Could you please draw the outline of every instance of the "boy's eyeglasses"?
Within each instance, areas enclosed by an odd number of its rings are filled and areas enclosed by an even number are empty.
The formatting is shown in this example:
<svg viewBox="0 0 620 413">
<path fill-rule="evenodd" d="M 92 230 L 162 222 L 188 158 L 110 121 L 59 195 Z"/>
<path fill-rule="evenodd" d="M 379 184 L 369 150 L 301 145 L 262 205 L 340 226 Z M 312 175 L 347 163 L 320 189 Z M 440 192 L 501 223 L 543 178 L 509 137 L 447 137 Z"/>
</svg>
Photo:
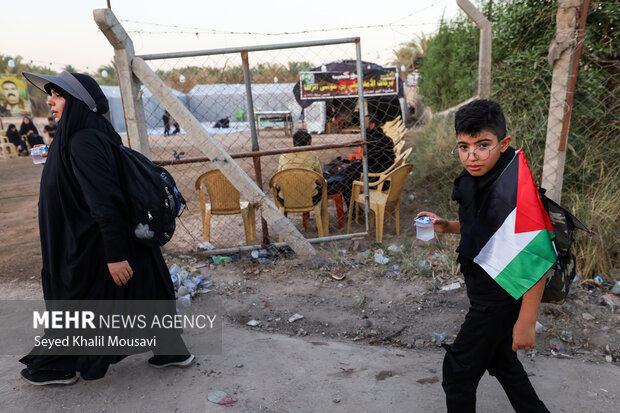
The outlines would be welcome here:
<svg viewBox="0 0 620 413">
<path fill-rule="evenodd" d="M 464 162 L 468 160 L 471 153 L 475 159 L 483 161 L 489 158 L 491 151 L 495 149 L 499 144 L 499 143 L 491 148 L 484 146 L 477 147 L 474 151 L 469 152 L 464 148 L 462 148 L 457 145 L 451 152 L 452 156 L 457 160 Z"/>
</svg>

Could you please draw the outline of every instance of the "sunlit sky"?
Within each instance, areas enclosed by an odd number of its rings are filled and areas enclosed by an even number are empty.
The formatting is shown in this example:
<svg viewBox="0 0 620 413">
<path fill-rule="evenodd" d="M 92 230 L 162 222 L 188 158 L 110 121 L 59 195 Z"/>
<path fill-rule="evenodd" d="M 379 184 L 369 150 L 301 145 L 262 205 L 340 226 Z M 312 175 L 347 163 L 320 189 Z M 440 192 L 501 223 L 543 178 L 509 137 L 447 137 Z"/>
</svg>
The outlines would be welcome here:
<svg viewBox="0 0 620 413">
<path fill-rule="evenodd" d="M 266 0 L 260 1 L 238 0 L 234 1 L 162 0 L 137 1 L 131 0 L 110 0 L 112 10 L 131 36 L 137 54 L 209 49 L 360 36 L 363 58 L 383 65 L 393 57 L 392 51 L 401 43 L 411 40 L 419 33 L 431 34 L 436 31 L 441 17 L 452 18 L 460 11 L 455 0 L 393 0 L 384 2 L 370 1 L 299 1 Z M 57 70 L 69 64 L 81 71 L 94 71 L 97 67 L 109 63 L 113 56 L 113 49 L 98 28 L 92 17 L 93 9 L 107 7 L 107 0 L 29 0 L 3 2 L 0 30 L 0 54 L 12 56 L 21 55 L 25 61 L 52 67 Z M 230 32 L 276 33 L 352 27 L 371 25 L 386 25 L 379 28 L 364 28 L 272 36 L 231 34 Z M 215 30 L 219 33 L 202 33 L 196 36 L 195 32 Z"/>
</svg>

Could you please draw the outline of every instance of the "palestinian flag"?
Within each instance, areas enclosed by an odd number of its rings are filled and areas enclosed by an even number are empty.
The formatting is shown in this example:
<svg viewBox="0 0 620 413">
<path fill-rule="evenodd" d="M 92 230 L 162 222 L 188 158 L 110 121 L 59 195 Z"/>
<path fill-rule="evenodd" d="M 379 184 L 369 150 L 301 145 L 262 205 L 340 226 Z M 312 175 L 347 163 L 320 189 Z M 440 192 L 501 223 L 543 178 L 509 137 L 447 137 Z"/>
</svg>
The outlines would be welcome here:
<svg viewBox="0 0 620 413">
<path fill-rule="evenodd" d="M 467 242 L 462 244 L 458 251 L 478 264 L 505 290 L 517 300 L 534 285 L 551 267 L 556 262 L 557 256 L 552 240 L 555 236 L 549 217 L 542 204 L 527 161 L 522 150 L 518 150 L 510 163 L 489 189 L 487 196 L 480 209 Z"/>
</svg>

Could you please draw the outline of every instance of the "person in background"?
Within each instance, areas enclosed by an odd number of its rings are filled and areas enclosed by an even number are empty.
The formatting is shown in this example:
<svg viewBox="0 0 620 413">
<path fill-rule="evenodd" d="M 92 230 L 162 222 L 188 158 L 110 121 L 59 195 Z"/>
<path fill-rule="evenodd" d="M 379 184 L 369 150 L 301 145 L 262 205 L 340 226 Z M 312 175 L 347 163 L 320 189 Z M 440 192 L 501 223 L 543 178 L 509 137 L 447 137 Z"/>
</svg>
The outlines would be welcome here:
<svg viewBox="0 0 620 413">
<path fill-rule="evenodd" d="M 19 156 L 28 156 L 29 154 L 26 142 L 22 138 L 14 124 L 10 124 L 6 131 L 6 135 L 9 140 L 9 142 L 16 146 Z"/>
<path fill-rule="evenodd" d="M 173 127 L 174 125 L 174 129 L 172 133 L 174 135 L 176 135 L 178 133 L 180 133 L 180 126 L 178 122 L 176 120 L 172 119 L 171 120 Z"/>
<path fill-rule="evenodd" d="M 54 139 L 56 131 L 58 126 L 55 121 L 54 117 L 49 117 L 48 120 L 48 124 L 44 126 L 44 131 L 48 136 L 50 142 Z"/>
<path fill-rule="evenodd" d="M 168 111 L 166 109 L 162 117 L 162 120 L 164 124 L 164 136 L 166 136 L 170 135 L 170 124 L 171 126 L 170 119 L 170 115 Z"/>
<path fill-rule="evenodd" d="M 215 123 L 213 127 L 216 128 L 229 128 L 230 121 L 228 116 L 227 116 L 224 118 L 220 119 Z"/>
<path fill-rule="evenodd" d="M 323 176 L 321 165 L 316 152 L 312 151 L 306 151 L 302 152 L 297 152 L 281 154 L 279 161 L 278 172 L 288 169 L 297 168 L 307 169 L 316 172 L 322 176 Z M 310 146 L 312 142 L 312 136 L 305 129 L 298 129 L 293 136 L 293 144 L 295 147 Z M 313 202 L 315 206 L 322 199 L 317 187 L 313 191 Z M 281 199 L 278 200 L 282 203 Z"/>
<path fill-rule="evenodd" d="M 32 147 L 39 144 L 44 144 L 43 138 L 39 135 L 38 130 L 34 124 L 31 118 L 27 116 L 24 116 L 19 130 L 19 134 L 26 137 L 30 146 Z"/>
</svg>

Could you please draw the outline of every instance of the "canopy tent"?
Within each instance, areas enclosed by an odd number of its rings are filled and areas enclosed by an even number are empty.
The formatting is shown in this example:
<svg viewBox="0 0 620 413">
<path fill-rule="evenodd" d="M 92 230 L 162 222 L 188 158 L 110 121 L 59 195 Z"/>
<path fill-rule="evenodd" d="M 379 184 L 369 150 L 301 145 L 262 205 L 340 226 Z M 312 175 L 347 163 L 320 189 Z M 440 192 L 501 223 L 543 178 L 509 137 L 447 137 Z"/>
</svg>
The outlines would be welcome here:
<svg viewBox="0 0 620 413">
<path fill-rule="evenodd" d="M 144 107 L 147 130 L 152 131 L 162 129 L 159 133 L 163 133 L 163 124 L 162 117 L 164 113 L 164 108 L 146 87 L 141 86 L 142 96 L 142 102 Z M 126 133 L 126 128 L 120 90 L 118 86 L 101 86 L 105 96 L 108 100 L 110 109 L 109 112 L 109 119 L 117 132 L 122 133 Z M 170 88 L 171 93 L 176 97 L 187 107 L 188 96 L 179 91 Z"/>
<path fill-rule="evenodd" d="M 296 82 L 293 88 L 293 93 L 298 104 L 307 111 L 312 107 L 321 104 L 325 105 L 326 116 L 325 120 L 347 116 L 350 124 L 359 125 L 358 115 L 355 110 L 358 100 L 358 96 L 311 99 L 305 99 L 301 98 L 300 82 Z M 368 106 L 368 112 L 377 117 L 381 124 L 400 116 L 405 120 L 407 113 L 403 80 L 397 78 L 398 94 L 373 96 L 364 96 Z M 338 62 L 327 63 L 309 70 L 307 72 L 357 73 L 357 62 L 353 60 L 345 60 Z M 362 62 L 364 80 L 389 70 L 374 63 Z"/>
<path fill-rule="evenodd" d="M 214 122 L 227 116 L 232 117 L 239 111 L 247 112 L 247 102 L 245 84 L 205 84 L 195 86 L 188 92 L 188 108 L 200 122 Z M 292 91 L 293 83 L 271 83 L 269 84 L 252 84 L 251 88 L 253 99 L 254 111 L 287 111 L 295 100 Z M 247 114 L 243 120 L 247 120 Z"/>
</svg>

